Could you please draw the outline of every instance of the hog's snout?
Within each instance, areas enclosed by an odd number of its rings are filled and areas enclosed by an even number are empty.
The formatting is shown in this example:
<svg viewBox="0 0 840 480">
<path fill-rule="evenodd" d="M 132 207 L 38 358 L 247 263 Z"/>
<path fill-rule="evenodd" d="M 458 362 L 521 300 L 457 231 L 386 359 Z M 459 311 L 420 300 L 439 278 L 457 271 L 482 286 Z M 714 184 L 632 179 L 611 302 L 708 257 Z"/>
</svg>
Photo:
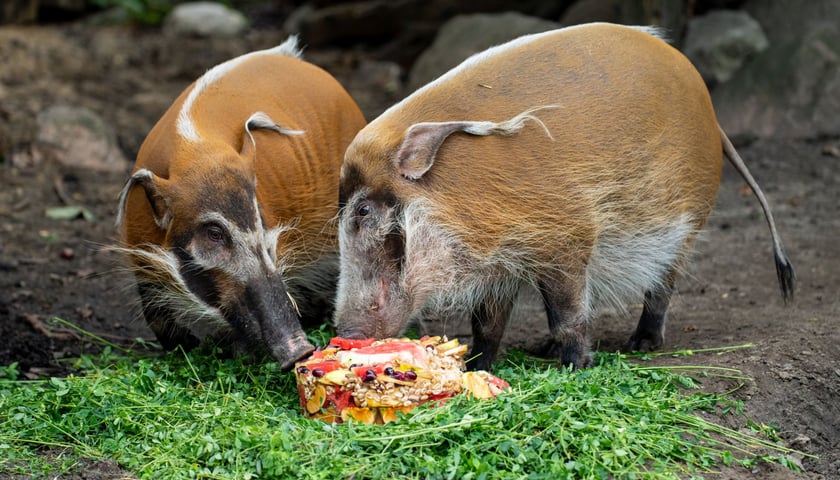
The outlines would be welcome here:
<svg viewBox="0 0 840 480">
<path fill-rule="evenodd" d="M 282 371 L 288 370 L 292 368 L 296 362 L 303 359 L 311 354 L 316 348 L 304 337 L 299 337 L 289 341 L 285 345 L 273 347 L 270 354 L 280 363 Z"/>
<path fill-rule="evenodd" d="M 344 329 L 338 328 L 336 333 L 340 337 L 350 339 L 364 339 L 371 338 L 375 336 L 373 333 L 369 333 L 363 330 L 359 329 Z"/>
<path fill-rule="evenodd" d="M 261 340 L 262 345 L 281 366 L 285 370 L 291 368 L 296 362 L 316 349 L 307 339 L 301 325 L 299 316 L 291 297 L 288 295 L 279 273 L 250 280 L 246 286 L 239 311 L 248 319 L 238 325 L 248 337 Z"/>
</svg>

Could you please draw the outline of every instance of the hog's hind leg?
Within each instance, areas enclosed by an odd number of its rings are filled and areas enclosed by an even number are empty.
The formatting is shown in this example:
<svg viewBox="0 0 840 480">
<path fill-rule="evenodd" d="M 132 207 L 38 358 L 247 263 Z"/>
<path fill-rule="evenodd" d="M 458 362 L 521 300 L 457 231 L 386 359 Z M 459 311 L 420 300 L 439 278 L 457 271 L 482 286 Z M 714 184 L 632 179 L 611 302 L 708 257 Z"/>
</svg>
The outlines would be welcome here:
<svg viewBox="0 0 840 480">
<path fill-rule="evenodd" d="M 644 307 L 639 322 L 635 331 L 630 338 L 625 348 L 628 352 L 634 351 L 647 352 L 658 350 L 664 343 L 664 337 L 667 313 L 674 284 L 674 274 L 672 270 L 666 277 L 661 285 L 645 293 Z"/>
</svg>

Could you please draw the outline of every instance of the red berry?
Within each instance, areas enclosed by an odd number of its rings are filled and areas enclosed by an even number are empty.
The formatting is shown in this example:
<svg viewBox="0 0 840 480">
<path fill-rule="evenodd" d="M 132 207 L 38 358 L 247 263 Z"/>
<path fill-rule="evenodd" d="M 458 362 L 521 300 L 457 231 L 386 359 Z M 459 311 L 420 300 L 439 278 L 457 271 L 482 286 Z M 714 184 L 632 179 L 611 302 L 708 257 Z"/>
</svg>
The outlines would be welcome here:
<svg viewBox="0 0 840 480">
<path fill-rule="evenodd" d="M 417 374 L 413 371 L 409 371 L 411 370 L 407 371 L 404 374 L 405 379 L 408 380 L 413 381 L 417 379 Z"/>
</svg>

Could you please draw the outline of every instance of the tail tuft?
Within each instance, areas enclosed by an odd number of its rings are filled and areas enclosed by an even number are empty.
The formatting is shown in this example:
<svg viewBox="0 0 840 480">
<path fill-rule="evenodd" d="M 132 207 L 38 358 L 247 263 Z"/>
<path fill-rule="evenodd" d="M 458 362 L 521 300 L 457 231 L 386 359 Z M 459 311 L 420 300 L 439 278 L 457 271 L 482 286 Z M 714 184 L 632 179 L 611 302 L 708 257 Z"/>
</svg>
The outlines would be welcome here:
<svg viewBox="0 0 840 480">
<path fill-rule="evenodd" d="M 777 273 L 779 284 L 785 304 L 791 303 L 794 298 L 795 283 L 796 277 L 792 264 L 783 251 L 774 254 Z"/>
</svg>

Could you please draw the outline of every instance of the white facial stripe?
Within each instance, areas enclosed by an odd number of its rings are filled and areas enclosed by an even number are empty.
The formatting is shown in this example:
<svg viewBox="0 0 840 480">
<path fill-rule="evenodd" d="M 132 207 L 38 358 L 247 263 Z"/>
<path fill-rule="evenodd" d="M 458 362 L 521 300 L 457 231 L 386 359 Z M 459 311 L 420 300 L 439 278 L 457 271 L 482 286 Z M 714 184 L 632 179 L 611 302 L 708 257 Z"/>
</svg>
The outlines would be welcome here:
<svg viewBox="0 0 840 480">
<path fill-rule="evenodd" d="M 256 227 L 256 232 L 260 235 L 261 239 L 258 246 L 258 251 L 263 255 L 263 263 L 268 266 L 272 272 L 276 270 L 276 257 L 277 235 L 273 235 L 273 231 L 267 231 L 264 226 L 258 202 L 255 196 L 253 200 L 255 216 L 254 224 Z"/>
<path fill-rule="evenodd" d="M 243 231 L 218 212 L 204 212 L 197 219 L 202 223 L 218 223 L 229 233 L 236 260 L 222 265 L 216 265 L 212 258 L 202 258 L 196 257 L 195 261 L 208 268 L 221 268 L 243 281 L 245 281 L 264 266 L 270 275 L 282 269 L 283 259 L 278 259 L 276 253 L 279 236 L 286 232 L 296 229 L 297 223 L 293 222 L 266 230 L 262 221 L 256 199 L 254 199 L 255 214 L 253 230 Z"/>
<path fill-rule="evenodd" d="M 258 230 L 263 231 L 265 230 L 262 220 L 262 217 L 260 211 L 259 205 L 255 196 L 253 199 L 253 203 L 255 215 L 254 222 Z M 256 184 L 256 179 L 254 183 Z"/>
<path fill-rule="evenodd" d="M 190 112 L 194 103 L 200 94 L 210 85 L 240 65 L 245 61 L 260 55 L 283 55 L 301 59 L 302 52 L 298 46 L 298 39 L 296 35 L 292 35 L 286 41 L 274 48 L 251 52 L 232 59 L 213 67 L 198 79 L 183 104 L 178 116 L 177 127 L 178 134 L 190 142 L 199 142 L 199 134 L 191 117 Z"/>
<path fill-rule="evenodd" d="M 204 212 L 199 215 L 198 219 L 200 223 L 209 223 L 213 222 L 218 223 L 224 227 L 227 231 L 232 231 L 236 228 L 225 216 L 218 212 Z"/>
<path fill-rule="evenodd" d="M 252 252 L 264 251 L 262 229 L 258 226 L 256 231 L 244 231 L 240 229 L 223 215 L 218 212 L 204 212 L 197 217 L 200 223 L 216 223 L 223 227 L 230 235 L 231 249 L 234 253 L 232 258 L 223 264 L 219 264 L 219 260 L 213 256 L 203 256 L 199 250 L 193 252 L 195 262 L 206 268 L 220 268 L 237 278 L 244 281 L 259 269 L 262 258 L 257 258 Z M 268 261 L 267 266 L 273 269 L 273 265 Z"/>
</svg>

